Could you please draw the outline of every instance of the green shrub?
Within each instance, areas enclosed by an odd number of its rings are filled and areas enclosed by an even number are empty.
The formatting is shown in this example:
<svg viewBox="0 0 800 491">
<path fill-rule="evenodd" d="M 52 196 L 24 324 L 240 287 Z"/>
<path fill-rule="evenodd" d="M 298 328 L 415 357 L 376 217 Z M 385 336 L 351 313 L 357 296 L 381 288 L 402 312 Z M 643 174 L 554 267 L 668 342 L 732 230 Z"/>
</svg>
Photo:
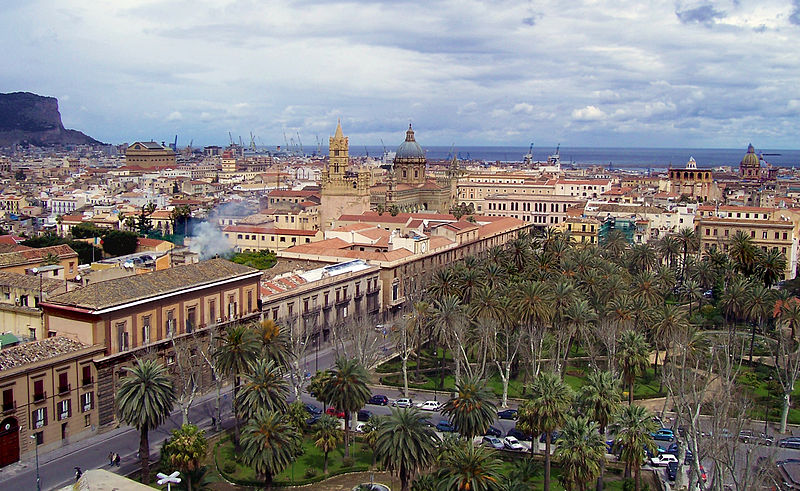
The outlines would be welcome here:
<svg viewBox="0 0 800 491">
<path fill-rule="evenodd" d="M 343 468 L 347 468 L 352 467 L 355 463 L 355 459 L 352 457 L 344 457 L 342 461 L 342 466 Z"/>
<path fill-rule="evenodd" d="M 308 467 L 310 468 L 307 468 L 304 474 L 304 477 L 308 479 L 313 478 L 317 476 L 317 470 L 314 468 Z"/>
<path fill-rule="evenodd" d="M 230 461 L 226 461 L 223 466 L 223 471 L 227 474 L 233 474 L 236 470 L 236 465 L 234 462 Z"/>
</svg>

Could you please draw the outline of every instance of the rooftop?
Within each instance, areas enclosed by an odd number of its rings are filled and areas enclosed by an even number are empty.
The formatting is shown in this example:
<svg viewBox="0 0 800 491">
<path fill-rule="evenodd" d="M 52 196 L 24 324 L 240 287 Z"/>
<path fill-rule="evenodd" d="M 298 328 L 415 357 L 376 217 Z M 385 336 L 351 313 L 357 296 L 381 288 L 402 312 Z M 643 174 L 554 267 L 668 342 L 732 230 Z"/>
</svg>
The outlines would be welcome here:
<svg viewBox="0 0 800 491">
<path fill-rule="evenodd" d="M 64 281 L 56 280 L 49 278 L 41 278 L 37 275 L 27 275 L 9 272 L 0 271 L 0 286 L 16 287 L 28 290 L 39 290 L 41 280 L 41 287 L 44 292 L 50 292 L 55 290 L 64 286 Z"/>
<path fill-rule="evenodd" d="M 88 346 L 69 338 L 56 336 L 11 347 L 0 350 L 0 371 L 11 369 L 26 364 L 38 362 L 46 359 L 77 351 Z"/>
<path fill-rule="evenodd" d="M 32 248 L 24 250 L 0 254 L 0 267 L 4 267 L 20 265 L 41 262 L 48 254 L 52 254 L 61 259 L 72 257 L 77 257 L 77 253 L 66 244 L 58 245 L 40 248 Z"/>
</svg>

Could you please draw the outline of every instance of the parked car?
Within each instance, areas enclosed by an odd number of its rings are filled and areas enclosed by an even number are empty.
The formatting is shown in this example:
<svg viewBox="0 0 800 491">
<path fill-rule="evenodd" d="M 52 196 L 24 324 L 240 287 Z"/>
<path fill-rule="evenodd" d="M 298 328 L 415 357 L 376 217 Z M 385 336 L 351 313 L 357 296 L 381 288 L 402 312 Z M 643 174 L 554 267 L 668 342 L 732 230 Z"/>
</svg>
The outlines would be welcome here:
<svg viewBox="0 0 800 491">
<path fill-rule="evenodd" d="M 512 451 L 525 451 L 525 447 L 518 441 L 518 439 L 513 436 L 507 436 L 503 441 L 505 448 Z"/>
<path fill-rule="evenodd" d="M 325 412 L 327 415 L 334 416 L 338 418 L 343 418 L 346 416 L 345 415 L 344 411 L 340 411 L 335 408 L 331 406 L 327 408 Z"/>
<path fill-rule="evenodd" d="M 372 412 L 371 411 L 362 409 L 358 411 L 357 416 L 357 421 L 361 421 L 364 422 L 368 421 L 371 416 L 372 416 Z"/>
<path fill-rule="evenodd" d="M 304 406 L 307 412 L 311 415 L 318 415 L 322 414 L 322 410 L 316 406 L 312 404 L 306 403 Z"/>
<path fill-rule="evenodd" d="M 667 464 L 666 472 L 668 480 L 673 481 L 675 481 L 677 475 L 678 467 L 679 467 L 678 462 L 671 462 Z"/>
<path fill-rule="evenodd" d="M 413 402 L 411 399 L 407 398 L 401 398 L 392 402 L 392 406 L 402 408 L 409 408 L 413 406 Z"/>
<path fill-rule="evenodd" d="M 494 436 L 484 436 L 482 440 L 482 444 L 487 447 L 495 449 L 500 450 L 504 449 L 504 443 L 498 438 Z"/>
<path fill-rule="evenodd" d="M 654 440 L 671 442 L 675 438 L 673 430 L 666 428 L 661 428 L 655 432 L 650 434 Z"/>
<path fill-rule="evenodd" d="M 489 426 L 486 431 L 484 435 L 490 436 L 501 437 L 502 435 L 502 431 L 498 428 L 493 426 Z"/>
<path fill-rule="evenodd" d="M 779 440 L 778 445 L 779 447 L 791 449 L 800 449 L 800 437 L 788 437 L 783 439 Z"/>
<path fill-rule="evenodd" d="M 436 426 L 436 430 L 444 433 L 445 432 L 455 432 L 455 428 L 454 427 L 449 421 L 445 420 L 441 420 Z"/>
<path fill-rule="evenodd" d="M 551 443 L 552 443 L 556 442 L 559 438 L 560 436 L 560 432 L 556 431 L 552 431 L 554 432 L 551 432 L 551 439 L 550 437 Z M 540 434 L 539 442 L 541 443 L 545 443 L 545 433 Z"/>
<path fill-rule="evenodd" d="M 420 403 L 416 403 L 416 407 L 422 410 L 431 411 L 438 411 L 441 405 L 439 402 L 431 400 Z"/>
<path fill-rule="evenodd" d="M 663 454 L 663 455 L 651 457 L 650 461 L 651 465 L 655 467 L 667 467 L 672 461 L 676 464 L 679 462 L 676 456 L 669 454 Z"/>
<path fill-rule="evenodd" d="M 353 431 L 363 433 L 366 425 L 366 423 L 362 422 L 358 423 Z"/>
<path fill-rule="evenodd" d="M 315 414 L 306 420 L 306 425 L 310 427 L 314 425 L 318 422 L 322 415 L 320 414 Z"/>
<path fill-rule="evenodd" d="M 501 419 L 516 420 L 518 416 L 518 411 L 514 409 L 505 409 L 507 410 L 499 411 L 497 414 L 498 419 Z"/>
<path fill-rule="evenodd" d="M 376 394 L 377 395 L 372 395 L 368 401 L 366 402 L 369 404 L 376 405 L 380 405 L 384 406 L 388 405 L 389 401 L 388 397 L 384 395 Z"/>
<path fill-rule="evenodd" d="M 533 436 L 526 434 L 514 427 L 509 430 L 506 434 L 506 436 L 510 436 L 522 441 L 531 441 Z"/>
</svg>

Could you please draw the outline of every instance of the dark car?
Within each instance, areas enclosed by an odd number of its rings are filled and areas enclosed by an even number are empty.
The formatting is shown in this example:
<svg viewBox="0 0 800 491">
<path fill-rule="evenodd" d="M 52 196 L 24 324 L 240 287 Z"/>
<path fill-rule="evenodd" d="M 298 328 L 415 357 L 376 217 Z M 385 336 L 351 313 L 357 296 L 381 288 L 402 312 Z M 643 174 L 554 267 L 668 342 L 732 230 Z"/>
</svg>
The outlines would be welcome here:
<svg viewBox="0 0 800 491">
<path fill-rule="evenodd" d="M 372 395 L 368 401 L 366 402 L 369 404 L 376 405 L 380 405 L 384 406 L 388 405 L 389 401 L 388 397 L 384 395 L 376 394 L 377 395 Z"/>
<path fill-rule="evenodd" d="M 780 447 L 791 449 L 800 449 L 800 437 L 790 437 L 779 440 L 778 445 Z"/>
<path fill-rule="evenodd" d="M 560 436 L 560 432 L 556 431 L 552 431 L 554 432 L 551 432 L 551 443 L 552 443 L 556 442 L 559 438 Z M 545 433 L 540 434 L 539 442 L 541 443 L 545 443 Z"/>
<path fill-rule="evenodd" d="M 436 430 L 442 432 L 455 432 L 455 428 L 454 427 L 449 421 L 445 420 L 441 420 L 436 426 Z"/>
<path fill-rule="evenodd" d="M 489 426 L 486 431 L 485 434 L 487 436 L 493 436 L 498 437 L 502 436 L 502 431 L 499 429 L 493 426 Z"/>
<path fill-rule="evenodd" d="M 678 467 L 679 467 L 678 462 L 670 462 L 667 466 L 666 470 L 667 476 L 670 481 L 675 481 L 677 475 Z"/>
<path fill-rule="evenodd" d="M 521 441 L 530 441 L 532 440 L 532 436 L 528 434 L 526 434 L 514 427 L 515 428 L 511 428 L 507 433 L 506 436 L 512 436 Z"/>
<path fill-rule="evenodd" d="M 357 421 L 368 421 L 371 416 L 372 416 L 372 412 L 371 411 L 362 409 L 358 411 L 357 416 Z"/>
<path fill-rule="evenodd" d="M 675 442 L 670 444 L 667 448 L 662 451 L 661 453 L 667 454 L 671 454 L 677 456 L 679 452 L 679 446 L 677 442 Z"/>
<path fill-rule="evenodd" d="M 318 415 L 322 414 L 322 410 L 316 406 L 312 404 L 306 403 L 304 406 L 307 412 L 311 415 Z"/>
<path fill-rule="evenodd" d="M 422 421 L 424 425 L 428 426 L 429 427 L 435 427 L 436 425 L 436 423 L 432 420 L 428 418 Z"/>
<path fill-rule="evenodd" d="M 314 425 L 318 422 L 322 415 L 320 414 L 315 414 L 306 420 L 306 425 L 310 427 Z"/>
<path fill-rule="evenodd" d="M 503 419 L 516 420 L 518 415 L 518 411 L 514 409 L 506 409 L 508 410 L 499 411 L 497 414 L 498 419 Z"/>
</svg>

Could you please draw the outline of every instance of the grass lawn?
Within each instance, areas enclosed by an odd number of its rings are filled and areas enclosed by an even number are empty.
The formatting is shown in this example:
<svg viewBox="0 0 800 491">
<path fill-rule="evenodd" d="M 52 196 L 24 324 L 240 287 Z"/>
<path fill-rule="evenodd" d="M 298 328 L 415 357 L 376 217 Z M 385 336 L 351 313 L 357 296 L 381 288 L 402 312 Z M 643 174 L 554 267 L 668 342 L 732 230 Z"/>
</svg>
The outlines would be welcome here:
<svg viewBox="0 0 800 491">
<path fill-rule="evenodd" d="M 762 420 L 766 415 L 770 421 L 779 421 L 782 408 L 782 388 L 774 376 L 772 368 L 762 364 L 756 364 L 752 366 L 743 366 L 736 382 L 750 395 L 754 402 L 754 407 L 748 411 L 748 416 L 752 418 Z M 789 424 L 800 424 L 800 409 L 794 407 L 794 402 L 800 398 L 800 384 L 797 384 L 792 394 L 791 399 L 793 403 L 789 410 L 788 419 Z"/>
<path fill-rule="evenodd" d="M 604 480 L 604 490 L 617 491 L 622 491 L 623 487 L 623 483 L 621 471 L 614 469 L 606 469 Z M 560 468 L 553 462 L 551 469 L 551 490 L 556 491 L 565 491 L 559 480 L 561 473 Z M 530 481 L 531 489 L 542 489 L 544 478 L 544 463 L 540 462 L 541 467 L 539 473 Z M 501 470 L 501 474 L 508 475 L 512 470 L 514 466 L 512 461 L 504 461 Z M 594 489 L 594 485 L 590 485 L 590 489 Z"/>
</svg>

